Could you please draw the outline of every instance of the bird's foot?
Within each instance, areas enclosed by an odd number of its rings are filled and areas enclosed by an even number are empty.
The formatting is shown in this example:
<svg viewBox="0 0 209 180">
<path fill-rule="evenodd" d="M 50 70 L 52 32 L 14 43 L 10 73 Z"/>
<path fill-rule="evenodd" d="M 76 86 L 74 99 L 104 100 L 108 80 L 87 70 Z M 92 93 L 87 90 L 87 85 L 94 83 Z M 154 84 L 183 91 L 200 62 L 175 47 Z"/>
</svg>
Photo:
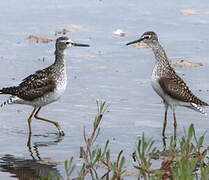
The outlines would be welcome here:
<svg viewBox="0 0 209 180">
<path fill-rule="evenodd" d="M 162 139 L 166 140 L 168 138 L 165 136 L 163 136 Z"/>
<path fill-rule="evenodd" d="M 59 129 L 59 135 L 61 136 L 65 136 L 65 134 L 63 130 L 61 129 Z"/>
<path fill-rule="evenodd" d="M 60 137 L 61 136 L 64 136 L 65 134 L 63 129 L 62 131 L 62 129 L 58 122 L 55 124 L 59 132 Z"/>
<path fill-rule="evenodd" d="M 167 137 L 165 136 L 162 137 L 163 147 L 165 151 L 167 144 Z"/>
</svg>

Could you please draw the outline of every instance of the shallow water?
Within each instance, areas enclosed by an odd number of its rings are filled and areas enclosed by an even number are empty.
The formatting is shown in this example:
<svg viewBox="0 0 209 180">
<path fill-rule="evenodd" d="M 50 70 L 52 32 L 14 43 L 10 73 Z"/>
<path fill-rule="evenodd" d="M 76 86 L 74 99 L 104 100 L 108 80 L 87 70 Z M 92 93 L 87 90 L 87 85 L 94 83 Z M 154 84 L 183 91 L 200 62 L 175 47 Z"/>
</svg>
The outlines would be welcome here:
<svg viewBox="0 0 209 180">
<path fill-rule="evenodd" d="M 110 105 L 103 122 L 101 134 L 97 143 L 104 144 L 105 140 L 110 139 L 110 145 L 113 153 L 117 153 L 123 148 L 127 157 L 133 152 L 138 137 L 144 133 L 156 140 L 156 146 L 162 147 L 161 135 L 164 106 L 158 102 L 162 101 L 152 89 L 150 83 L 150 77 L 154 60 L 152 52 L 148 49 L 141 49 L 125 46 L 126 43 L 136 39 L 145 31 L 152 30 L 158 33 L 161 42 L 165 48 L 170 59 L 195 61 L 202 62 L 205 66 L 190 69 L 182 68 L 174 68 L 191 87 L 192 91 L 207 102 L 209 102 L 208 92 L 209 86 L 208 75 L 209 15 L 181 15 L 180 11 L 184 9 L 194 9 L 201 12 L 209 11 L 206 0 L 199 2 L 194 0 L 186 1 L 161 1 L 157 0 L 147 1 L 125 0 L 121 2 L 113 0 L 96 0 L 79 2 L 75 0 L 56 0 L 52 1 L 44 0 L 38 0 L 33 3 L 28 0 L 17 1 L 9 0 L 0 2 L 1 11 L 0 16 L 1 23 L 0 42 L 1 78 L 0 87 L 9 86 L 18 84 L 23 78 L 36 70 L 46 67 L 53 62 L 54 43 L 43 44 L 25 40 L 30 35 L 36 35 L 56 39 L 54 32 L 75 24 L 83 27 L 83 31 L 68 33 L 67 35 L 76 41 L 90 44 L 91 48 L 74 48 L 67 51 L 66 56 L 69 81 L 67 91 L 61 100 L 44 108 L 40 114 L 45 117 L 59 121 L 67 134 L 61 139 L 56 136 L 56 128 L 46 123 L 34 120 L 32 126 L 34 134 L 32 138 L 31 149 L 26 146 L 28 135 L 27 118 L 33 109 L 28 106 L 13 105 L 2 108 L 0 117 L 1 121 L 0 148 L 0 178 L 5 180 L 31 178 L 35 179 L 44 175 L 42 170 L 50 172 L 56 177 L 65 178 L 64 168 L 62 162 L 72 156 L 79 157 L 79 149 L 83 144 L 83 126 L 90 130 L 96 111 L 96 99 L 106 100 Z M 188 127 L 190 123 L 194 123 L 198 134 L 208 131 L 209 124 L 208 117 L 184 108 L 177 108 L 178 136 L 184 135 L 184 127 Z M 112 32 L 119 28 L 126 32 L 126 36 L 122 38 L 113 37 Z M 167 132 L 168 137 L 172 135 L 172 117 L 169 113 L 169 121 Z M 0 99 L 2 103 L 7 97 L 1 95 Z M 209 143 L 208 137 L 205 142 Z"/>
</svg>

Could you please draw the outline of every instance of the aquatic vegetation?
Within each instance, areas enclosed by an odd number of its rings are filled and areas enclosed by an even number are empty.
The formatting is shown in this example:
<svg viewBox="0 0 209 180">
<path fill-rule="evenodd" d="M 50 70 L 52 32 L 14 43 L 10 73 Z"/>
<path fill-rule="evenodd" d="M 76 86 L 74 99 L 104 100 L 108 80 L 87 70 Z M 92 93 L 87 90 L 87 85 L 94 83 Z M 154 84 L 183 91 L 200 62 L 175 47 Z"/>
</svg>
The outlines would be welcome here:
<svg viewBox="0 0 209 180">
<path fill-rule="evenodd" d="M 146 140 L 143 134 L 142 140 L 139 140 L 138 146 L 134 158 L 137 163 L 134 167 L 139 170 L 138 176 L 146 180 L 156 180 L 161 179 L 165 180 L 169 179 L 178 180 L 183 180 L 202 179 L 207 180 L 209 177 L 209 164 L 208 160 L 209 160 L 208 152 L 209 148 L 203 148 L 204 142 L 204 135 L 198 138 L 196 136 L 194 126 L 195 125 L 191 124 L 187 132 L 182 138 L 176 139 L 172 137 L 168 148 L 161 151 L 154 147 L 154 141 L 150 140 Z M 162 160 L 161 167 L 157 169 L 152 169 L 152 161 L 155 160 Z"/>
<path fill-rule="evenodd" d="M 133 161 L 132 168 L 125 168 L 131 165 L 126 163 L 128 159 L 123 154 L 123 150 L 120 151 L 115 160 L 109 146 L 110 141 L 108 139 L 102 147 L 94 145 L 101 131 L 101 123 L 108 105 L 104 102 L 97 102 L 97 114 L 95 117 L 91 133 L 87 134 L 86 128 L 84 128 L 83 136 L 85 144 L 80 149 L 80 157 L 82 162 L 82 166 L 77 166 L 74 156 L 64 162 L 66 172 L 67 180 L 71 180 L 75 179 L 80 180 L 88 179 L 97 180 L 119 180 L 128 179 L 129 176 L 133 176 L 137 179 L 150 180 L 197 180 L 195 179 L 205 180 L 209 180 L 209 159 L 208 152 L 209 148 L 204 148 L 204 141 L 205 135 L 203 135 L 198 138 L 196 135 L 194 126 L 192 123 L 188 130 L 185 130 L 185 136 L 177 138 L 171 137 L 168 144 L 168 147 L 164 146 L 162 151 L 155 147 L 155 141 L 151 139 L 147 139 L 144 133 L 138 141 L 132 156 Z M 156 160 L 160 166 L 157 168 L 153 165 Z M 50 176 L 44 179 L 51 180 Z"/>
<path fill-rule="evenodd" d="M 29 35 L 26 39 L 28 40 L 35 41 L 37 43 L 41 42 L 42 43 L 48 43 L 53 41 L 54 40 L 46 37 L 41 37 L 33 35 Z"/>
</svg>

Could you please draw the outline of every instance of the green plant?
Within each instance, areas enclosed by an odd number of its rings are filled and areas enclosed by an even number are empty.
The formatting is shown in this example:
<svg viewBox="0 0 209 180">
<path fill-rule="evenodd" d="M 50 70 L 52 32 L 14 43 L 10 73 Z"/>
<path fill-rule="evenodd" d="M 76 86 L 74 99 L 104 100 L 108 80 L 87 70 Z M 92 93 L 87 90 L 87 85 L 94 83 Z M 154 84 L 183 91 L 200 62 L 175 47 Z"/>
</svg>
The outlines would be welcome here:
<svg viewBox="0 0 209 180">
<path fill-rule="evenodd" d="M 139 139 L 135 150 L 132 156 L 134 160 L 133 169 L 137 172 L 127 172 L 126 166 L 126 159 L 123 155 L 123 150 L 119 151 L 115 161 L 109 147 L 110 142 L 108 139 L 103 146 L 95 146 L 95 143 L 100 133 L 100 126 L 107 107 L 105 102 L 97 102 L 97 114 L 94 119 L 92 131 L 88 134 L 87 133 L 86 128 L 84 128 L 83 135 L 85 144 L 80 151 L 80 156 L 82 163 L 82 167 L 76 167 L 73 157 L 65 161 L 64 166 L 68 180 L 83 180 L 87 179 L 96 180 L 123 180 L 127 174 L 136 176 L 136 179 L 151 180 L 209 180 L 209 162 L 208 152 L 209 148 L 204 148 L 205 135 L 203 135 L 198 138 L 196 135 L 194 126 L 192 123 L 183 137 L 178 138 L 170 137 L 169 147 L 164 146 L 163 150 L 157 149 L 154 145 L 155 141 L 151 139 L 147 139 L 143 133 L 141 138 Z M 162 161 L 161 166 L 157 168 L 153 169 L 153 162 L 154 160 Z M 47 177 L 41 177 L 41 180 L 52 180 L 52 174 Z M 73 174 L 77 178 L 72 178 Z M 75 173 L 75 169 L 77 170 L 77 174 Z"/>
<path fill-rule="evenodd" d="M 79 179 L 84 179 L 84 177 L 89 173 L 92 179 L 92 180 L 99 179 L 98 173 L 97 172 L 97 168 L 99 165 L 99 164 L 104 158 L 107 151 L 107 148 L 109 143 L 108 139 L 106 142 L 104 148 L 102 148 L 98 147 L 94 148 L 94 144 L 100 132 L 100 124 L 107 107 L 105 102 L 98 102 L 97 100 L 97 109 L 98 111 L 93 123 L 93 129 L 92 133 L 88 136 L 86 132 L 86 130 L 84 127 L 84 137 L 85 145 L 86 146 L 82 147 L 82 151 L 81 156 L 83 157 L 84 161 L 84 167 L 81 174 L 83 176 L 79 175 Z"/>
<path fill-rule="evenodd" d="M 67 175 L 68 180 L 70 180 L 70 177 L 75 168 L 75 164 L 73 164 L 73 157 L 72 157 L 69 159 L 65 160 L 64 165 L 66 173 L 66 177 Z"/>
<path fill-rule="evenodd" d="M 153 148 L 154 141 L 150 140 L 146 140 L 143 133 L 142 138 L 138 143 L 137 149 L 134 154 L 134 158 L 137 163 L 134 167 L 139 170 L 139 177 L 141 177 L 145 180 L 156 180 L 160 179 L 167 180 L 165 179 L 180 180 L 193 180 L 195 179 L 208 180 L 209 164 L 205 162 L 207 157 L 208 149 L 204 149 L 203 143 L 204 141 L 204 135 L 197 138 L 193 124 L 191 124 L 188 130 L 183 137 L 178 139 L 171 137 L 169 146 L 167 150 L 165 148 L 163 151 L 157 150 L 154 146 Z M 152 169 L 153 156 L 158 159 L 163 159 L 161 167 L 158 169 Z"/>
<path fill-rule="evenodd" d="M 134 165 L 135 168 L 139 170 L 139 176 L 141 176 L 146 180 L 150 178 L 151 171 L 150 168 L 152 164 L 151 161 L 151 157 L 155 152 L 156 154 L 156 147 L 153 147 L 154 143 L 154 141 L 150 139 L 148 140 L 147 141 L 145 137 L 143 132 L 142 139 L 139 139 L 137 147 L 137 150 L 133 153 L 133 157 L 134 159 L 137 163 L 137 165 Z"/>
<path fill-rule="evenodd" d="M 198 177 L 198 170 L 202 171 L 202 175 L 206 170 L 207 172 L 207 167 L 203 167 L 205 166 L 205 162 L 204 162 L 206 154 L 207 154 L 207 149 L 203 149 L 204 135 L 199 138 L 196 137 L 195 129 L 193 124 L 191 124 L 186 135 L 181 138 L 180 137 L 179 144 L 180 146 L 178 154 L 176 156 L 176 162 L 174 165 L 172 173 L 173 175 L 174 180 L 190 180 L 195 178 Z"/>
<path fill-rule="evenodd" d="M 117 157 L 117 161 L 109 164 L 111 164 L 111 167 L 113 171 L 113 175 L 111 179 L 114 180 L 121 180 L 123 176 L 126 171 L 125 166 L 124 168 L 125 162 L 125 158 L 126 157 L 122 156 L 123 151 L 121 150 L 118 155 Z"/>
</svg>

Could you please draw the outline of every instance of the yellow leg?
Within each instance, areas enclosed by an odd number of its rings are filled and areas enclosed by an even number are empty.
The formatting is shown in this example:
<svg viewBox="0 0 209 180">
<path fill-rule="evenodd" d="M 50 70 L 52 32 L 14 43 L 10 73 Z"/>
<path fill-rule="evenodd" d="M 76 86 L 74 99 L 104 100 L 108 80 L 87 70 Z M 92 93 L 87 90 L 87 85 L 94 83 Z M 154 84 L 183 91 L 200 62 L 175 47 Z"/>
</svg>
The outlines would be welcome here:
<svg viewBox="0 0 209 180">
<path fill-rule="evenodd" d="M 59 132 L 60 135 L 63 136 L 64 136 L 64 132 L 61 128 L 58 122 L 56 121 L 49 120 L 38 116 L 39 110 L 40 112 L 41 107 L 39 107 L 34 116 L 36 119 L 48 122 L 54 124 L 57 128 Z"/>
<path fill-rule="evenodd" d="M 177 130 L 177 122 L 175 114 L 175 110 L 173 106 L 173 111 L 174 125 L 174 138 L 176 138 Z"/>
<path fill-rule="evenodd" d="M 163 129 L 162 134 L 163 138 L 167 137 L 165 135 L 165 131 L 167 124 L 167 114 L 168 106 L 169 105 L 165 104 L 165 111 L 164 118 Z"/>
<path fill-rule="evenodd" d="M 37 108 L 34 108 L 31 114 L 28 119 L 29 135 L 33 134 L 32 133 L 31 125 L 32 119 L 33 117 Z"/>
<path fill-rule="evenodd" d="M 29 133 L 28 137 L 27 146 L 30 150 L 31 148 L 31 134 Z"/>
</svg>

